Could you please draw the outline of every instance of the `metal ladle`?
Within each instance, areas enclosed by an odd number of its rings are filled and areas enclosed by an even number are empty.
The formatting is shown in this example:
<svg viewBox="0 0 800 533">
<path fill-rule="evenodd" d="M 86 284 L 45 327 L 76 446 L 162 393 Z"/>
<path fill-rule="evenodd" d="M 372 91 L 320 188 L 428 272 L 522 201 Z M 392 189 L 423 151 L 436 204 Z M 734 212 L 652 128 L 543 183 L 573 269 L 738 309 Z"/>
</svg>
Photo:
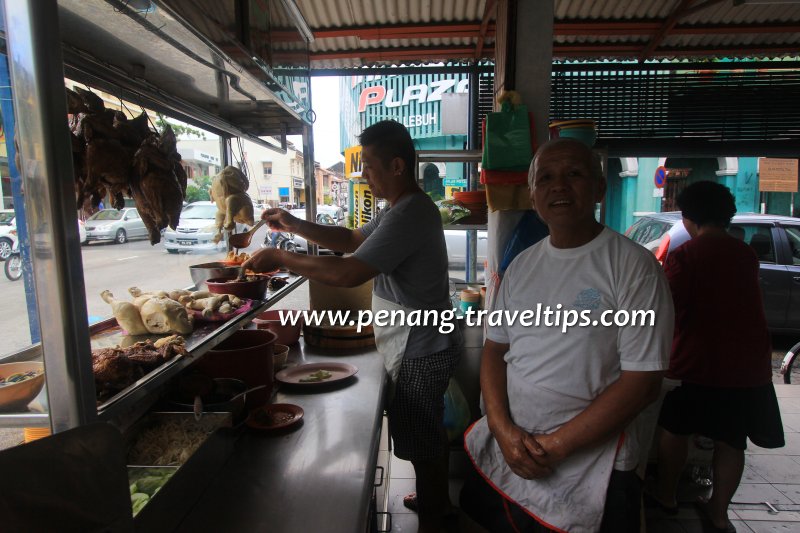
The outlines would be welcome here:
<svg viewBox="0 0 800 533">
<path fill-rule="evenodd" d="M 249 230 L 247 232 L 231 235 L 229 238 L 229 243 L 231 247 L 236 249 L 247 248 L 251 243 L 253 235 L 260 227 L 266 223 L 266 221 L 262 219 Z"/>
</svg>

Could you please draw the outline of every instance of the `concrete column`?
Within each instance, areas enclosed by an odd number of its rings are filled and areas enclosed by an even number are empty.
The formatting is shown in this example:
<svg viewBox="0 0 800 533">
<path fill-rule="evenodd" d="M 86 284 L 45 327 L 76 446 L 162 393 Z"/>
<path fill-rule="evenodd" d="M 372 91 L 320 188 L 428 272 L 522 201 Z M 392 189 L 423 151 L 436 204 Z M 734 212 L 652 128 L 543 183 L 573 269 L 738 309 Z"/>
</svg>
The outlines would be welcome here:
<svg viewBox="0 0 800 533">
<path fill-rule="evenodd" d="M 514 89 L 521 94 L 523 102 L 534 115 L 537 141 L 541 144 L 548 139 L 548 129 L 551 83 L 553 36 L 554 0 L 542 0 L 537 2 L 525 1 L 516 2 L 517 17 Z"/>
</svg>

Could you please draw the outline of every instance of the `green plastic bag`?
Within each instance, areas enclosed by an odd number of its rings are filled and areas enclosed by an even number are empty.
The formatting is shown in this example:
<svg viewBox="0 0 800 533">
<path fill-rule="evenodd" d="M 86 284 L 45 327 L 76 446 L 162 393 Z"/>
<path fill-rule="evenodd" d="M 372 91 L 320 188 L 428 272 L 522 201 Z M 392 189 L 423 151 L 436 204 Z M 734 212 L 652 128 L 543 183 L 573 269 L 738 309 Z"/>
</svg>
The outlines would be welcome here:
<svg viewBox="0 0 800 533">
<path fill-rule="evenodd" d="M 503 102 L 500 112 L 487 114 L 482 159 L 482 168 L 489 170 L 527 171 L 532 158 L 530 123 L 527 107 L 523 105 L 514 106 L 508 102 Z"/>
<path fill-rule="evenodd" d="M 452 442 L 462 437 L 464 432 L 470 423 L 470 412 L 468 404 L 458 384 L 455 379 L 451 377 L 444 398 L 444 425 L 449 441 Z"/>
</svg>

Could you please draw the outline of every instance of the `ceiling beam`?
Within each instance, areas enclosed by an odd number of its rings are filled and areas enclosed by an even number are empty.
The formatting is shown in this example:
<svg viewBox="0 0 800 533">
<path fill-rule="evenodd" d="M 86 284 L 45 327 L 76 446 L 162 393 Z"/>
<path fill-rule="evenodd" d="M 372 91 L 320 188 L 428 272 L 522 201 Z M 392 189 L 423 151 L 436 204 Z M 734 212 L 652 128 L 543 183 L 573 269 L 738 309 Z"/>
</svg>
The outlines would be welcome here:
<svg viewBox="0 0 800 533">
<path fill-rule="evenodd" d="M 496 0 L 486 0 L 484 12 L 480 27 L 480 29 L 474 57 L 477 60 L 482 57 L 482 50 L 489 26 L 490 20 L 496 11 Z"/>
<path fill-rule="evenodd" d="M 637 21 L 633 22 L 599 21 L 566 21 L 554 23 L 554 35 L 563 36 L 616 36 L 651 35 L 661 27 L 662 21 Z M 771 23 L 769 24 L 684 24 L 676 25 L 669 33 L 673 35 L 736 34 L 773 33 L 800 33 L 800 23 Z"/>
<path fill-rule="evenodd" d="M 374 26 L 368 27 L 356 27 L 313 30 L 315 39 L 346 37 L 356 37 L 362 40 L 369 40 L 415 38 L 479 37 L 482 31 L 483 23 L 457 24 L 414 24 L 394 25 L 379 27 Z M 492 21 L 486 25 L 486 35 L 493 35 L 496 27 Z"/>
<path fill-rule="evenodd" d="M 729 57 L 768 56 L 787 54 L 798 54 L 800 47 L 796 45 L 759 45 L 761 46 L 735 47 L 706 47 L 684 48 L 660 48 L 652 53 L 652 57 L 689 57 L 696 56 L 701 57 L 706 56 Z M 637 45 L 623 44 L 593 45 L 589 44 L 573 45 L 554 45 L 553 54 L 554 58 L 577 58 L 581 57 L 627 59 L 637 59 L 640 55 L 641 47 Z"/>
<path fill-rule="evenodd" d="M 473 57 L 475 50 L 470 45 L 460 47 L 425 47 L 378 49 L 360 49 L 309 53 L 309 60 L 314 61 L 360 58 L 370 60 L 384 60 L 399 59 L 408 60 L 465 59 Z M 495 49 L 491 46 L 484 48 L 482 53 L 484 58 L 493 58 Z"/>
<path fill-rule="evenodd" d="M 435 25 L 403 25 L 380 28 L 372 27 L 359 27 L 318 30 L 313 31 L 315 39 L 343 37 L 356 37 L 362 40 L 429 38 L 441 38 L 474 37 L 480 39 L 484 27 L 482 23 Z M 663 26 L 663 21 L 655 20 L 628 21 L 590 20 L 568 20 L 554 23 L 554 36 L 615 36 L 652 35 Z M 800 33 L 800 23 L 765 23 L 763 24 L 676 24 L 668 33 L 676 35 L 782 33 Z M 272 38 L 277 41 L 297 40 L 296 33 L 272 31 Z M 492 37 L 495 33 L 495 21 L 487 21 L 485 36 Z M 280 39 L 286 33 L 286 38 Z"/>
<path fill-rule="evenodd" d="M 653 36 L 640 55 L 639 60 L 643 62 L 650 57 L 653 52 L 661 43 L 670 31 L 677 23 L 687 9 L 690 8 L 694 0 L 681 0 L 677 7 L 670 14 L 659 29 Z"/>
</svg>

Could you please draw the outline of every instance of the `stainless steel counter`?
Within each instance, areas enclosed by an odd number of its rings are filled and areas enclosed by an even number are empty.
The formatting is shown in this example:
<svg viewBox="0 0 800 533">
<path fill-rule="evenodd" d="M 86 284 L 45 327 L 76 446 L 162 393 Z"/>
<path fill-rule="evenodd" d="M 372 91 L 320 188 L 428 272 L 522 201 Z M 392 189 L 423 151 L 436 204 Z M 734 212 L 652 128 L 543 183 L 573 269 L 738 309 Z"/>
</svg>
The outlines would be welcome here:
<svg viewBox="0 0 800 533">
<path fill-rule="evenodd" d="M 291 348 L 289 364 L 326 361 L 348 362 L 358 368 L 358 374 L 339 386 L 327 385 L 323 388 L 282 386 L 276 396 L 275 403 L 293 403 L 304 408 L 303 423 L 287 433 L 278 434 L 258 433 L 247 428 L 237 440 L 234 453 L 181 523 L 177 531 L 268 531 L 272 533 L 324 532 L 329 533 L 366 531 L 379 447 L 386 377 L 382 359 L 374 349 L 338 351 L 317 349 L 301 344 Z"/>
</svg>

